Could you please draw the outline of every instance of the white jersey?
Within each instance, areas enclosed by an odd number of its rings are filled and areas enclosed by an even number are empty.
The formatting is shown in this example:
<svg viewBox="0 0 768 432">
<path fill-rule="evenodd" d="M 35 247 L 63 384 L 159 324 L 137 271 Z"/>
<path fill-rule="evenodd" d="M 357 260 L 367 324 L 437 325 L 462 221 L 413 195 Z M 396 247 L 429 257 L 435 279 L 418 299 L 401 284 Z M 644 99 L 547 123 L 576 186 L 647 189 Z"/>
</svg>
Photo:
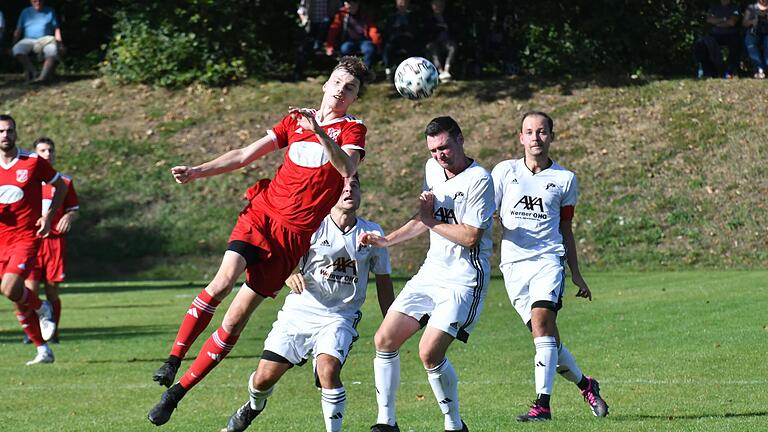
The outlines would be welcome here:
<svg viewBox="0 0 768 432">
<path fill-rule="evenodd" d="M 424 263 L 419 272 L 427 272 L 437 285 L 475 287 L 484 284 L 486 277 L 490 275 L 489 259 L 492 252 L 492 244 L 491 231 L 493 214 L 495 210 L 493 181 L 489 173 L 474 161 L 463 171 L 449 180 L 444 170 L 433 158 L 426 163 L 425 171 L 424 190 L 434 193 L 434 218 L 440 221 L 452 224 L 465 224 L 484 230 L 478 246 L 472 248 L 468 248 L 455 243 L 430 230 L 430 246 Z"/>
<path fill-rule="evenodd" d="M 552 161 L 551 166 L 535 174 L 526 165 L 524 159 L 502 161 L 492 171 L 495 193 L 495 199 L 503 229 L 501 248 L 501 264 L 516 262 L 547 254 L 562 256 L 566 253 L 560 228 L 561 208 L 576 205 L 578 190 L 578 182 L 574 173 Z"/>
<path fill-rule="evenodd" d="M 300 294 L 289 293 L 285 301 L 282 311 L 292 311 L 313 313 L 321 315 L 336 315 L 351 318 L 360 310 L 365 300 L 369 271 L 378 274 L 391 274 L 390 258 L 386 248 L 365 247 L 357 248 L 357 238 L 361 232 L 373 232 L 383 236 L 384 232 L 379 225 L 358 217 L 356 225 L 344 234 L 328 214 L 322 222 L 317 231 L 312 235 L 310 249 L 300 262 L 301 273 L 305 275 L 305 290 Z"/>
</svg>

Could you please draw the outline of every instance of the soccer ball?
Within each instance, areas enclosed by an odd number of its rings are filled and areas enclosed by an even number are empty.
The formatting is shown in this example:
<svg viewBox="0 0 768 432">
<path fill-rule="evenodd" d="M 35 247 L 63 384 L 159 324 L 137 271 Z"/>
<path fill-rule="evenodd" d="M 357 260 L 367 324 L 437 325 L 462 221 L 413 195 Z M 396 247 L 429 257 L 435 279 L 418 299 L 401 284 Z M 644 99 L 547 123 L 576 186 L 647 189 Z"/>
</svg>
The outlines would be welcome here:
<svg viewBox="0 0 768 432">
<path fill-rule="evenodd" d="M 416 100 L 431 97 L 438 85 L 438 72 L 436 67 L 427 59 L 420 57 L 410 57 L 400 63 L 396 70 L 394 77 L 394 85 L 400 95 L 412 100 Z"/>
</svg>

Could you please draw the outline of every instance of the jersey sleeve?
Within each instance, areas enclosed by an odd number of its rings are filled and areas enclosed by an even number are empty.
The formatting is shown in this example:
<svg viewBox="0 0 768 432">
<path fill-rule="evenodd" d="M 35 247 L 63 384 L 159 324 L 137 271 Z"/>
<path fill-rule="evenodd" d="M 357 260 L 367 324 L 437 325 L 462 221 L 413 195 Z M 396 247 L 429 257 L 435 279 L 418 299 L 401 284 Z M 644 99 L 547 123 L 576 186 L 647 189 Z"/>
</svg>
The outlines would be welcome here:
<svg viewBox="0 0 768 432">
<path fill-rule="evenodd" d="M 468 225 L 481 229 L 487 229 L 491 226 L 493 214 L 496 208 L 494 194 L 494 183 L 490 175 L 484 175 L 478 179 L 469 191 L 469 195 L 467 199 L 466 209 L 461 222 Z"/>
<path fill-rule="evenodd" d="M 72 211 L 79 210 L 79 204 L 77 195 L 75 190 L 73 181 L 69 180 L 67 183 L 68 185 L 68 189 L 64 199 L 63 205 L 62 206 L 66 213 L 67 212 Z"/>
<path fill-rule="evenodd" d="M 578 191 L 578 181 L 576 176 L 572 175 L 569 180 L 565 187 L 565 189 L 561 203 L 560 207 L 572 206 L 575 207 L 577 201 Z"/>
<path fill-rule="evenodd" d="M 61 175 L 52 167 L 48 161 L 40 157 L 37 157 L 35 172 L 36 179 L 41 182 L 49 184 L 56 181 Z"/>
<path fill-rule="evenodd" d="M 276 125 L 271 129 L 266 132 L 276 143 L 278 148 L 284 148 L 288 146 L 288 142 L 289 132 L 296 128 L 293 127 L 296 120 L 292 118 L 291 115 L 287 115 Z"/>
<path fill-rule="evenodd" d="M 491 175 L 494 187 L 494 200 L 496 208 L 499 209 L 501 205 L 501 203 L 503 196 L 503 179 L 507 171 L 504 167 L 504 163 L 500 163 L 495 166 L 492 171 Z"/>
<path fill-rule="evenodd" d="M 359 121 L 355 121 L 348 127 L 343 130 L 339 138 L 339 143 L 342 148 L 351 148 L 360 152 L 361 156 L 361 161 L 365 156 L 365 139 L 367 131 L 367 127 Z"/>
<path fill-rule="evenodd" d="M 370 256 L 370 272 L 378 275 L 385 274 L 390 274 L 392 271 L 390 257 L 387 248 L 374 248 Z M 385 235 L 384 231 L 378 226 L 376 232 L 383 237 Z"/>
</svg>

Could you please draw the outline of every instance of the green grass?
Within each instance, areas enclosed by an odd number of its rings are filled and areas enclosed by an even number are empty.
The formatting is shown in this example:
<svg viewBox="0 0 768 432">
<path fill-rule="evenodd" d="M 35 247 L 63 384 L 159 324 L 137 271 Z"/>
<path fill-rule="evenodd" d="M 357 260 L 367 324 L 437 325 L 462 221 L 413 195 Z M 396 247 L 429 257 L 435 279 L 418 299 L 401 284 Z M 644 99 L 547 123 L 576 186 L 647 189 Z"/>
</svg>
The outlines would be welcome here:
<svg viewBox="0 0 768 432">
<path fill-rule="evenodd" d="M 768 401 L 765 361 L 768 319 L 765 313 L 766 271 L 699 271 L 695 272 L 593 273 L 586 276 L 596 298 L 590 303 L 575 299 L 569 291 L 559 321 L 562 337 L 585 372 L 598 378 L 612 413 L 605 419 L 594 419 L 573 385 L 557 378 L 553 403 L 555 421 L 547 424 L 516 425 L 512 416 L 522 413 L 533 396 L 532 341 L 510 305 L 500 280 L 494 280 L 479 324 L 467 345 L 456 343 L 448 352 L 460 378 L 461 411 L 472 431 L 756 431 L 765 429 Z M 149 377 L 165 357 L 184 312 L 201 285 L 184 283 L 116 283 L 68 284 L 63 290 L 64 309 L 61 345 L 54 345 L 56 364 L 28 368 L 23 364 L 33 356 L 34 348 L 20 343 L 21 333 L 8 301 L 0 301 L 0 394 L 4 395 L 0 419 L 0 429 L 18 431 L 131 431 L 156 430 L 144 417 L 162 393 Z M 257 363 L 264 339 L 283 299 L 265 302 L 255 315 L 232 354 L 185 398 L 164 431 L 215 431 L 224 426 L 230 414 L 246 399 L 245 381 Z M 292 369 L 279 384 L 267 409 L 251 428 L 263 432 L 322 430 L 318 391 L 314 390 L 310 367 Z M 375 419 L 375 398 L 372 383 L 373 334 L 380 321 L 375 299 L 368 299 L 360 329 L 361 336 L 342 373 L 348 396 L 344 430 L 365 431 Z M 399 422 L 403 431 L 441 431 L 442 419 L 417 356 L 415 338 L 402 349 L 402 380 L 398 400 Z M 220 323 L 226 301 L 213 321 Z M 195 356 L 202 340 L 190 352 Z"/>
</svg>

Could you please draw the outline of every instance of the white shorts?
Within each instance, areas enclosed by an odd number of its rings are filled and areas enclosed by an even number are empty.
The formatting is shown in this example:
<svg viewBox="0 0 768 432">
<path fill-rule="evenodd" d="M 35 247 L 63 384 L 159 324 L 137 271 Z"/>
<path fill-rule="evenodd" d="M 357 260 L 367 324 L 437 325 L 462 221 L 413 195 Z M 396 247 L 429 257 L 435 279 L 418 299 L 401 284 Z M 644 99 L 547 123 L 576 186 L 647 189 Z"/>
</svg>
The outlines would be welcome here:
<svg viewBox="0 0 768 432">
<path fill-rule="evenodd" d="M 12 51 L 13 55 L 27 55 L 31 52 L 33 52 L 39 56 L 47 59 L 50 58 L 58 58 L 58 45 L 53 36 L 46 36 L 36 39 L 23 38 L 13 46 Z"/>
<path fill-rule="evenodd" d="M 489 281 L 487 276 L 478 286 L 455 287 L 446 287 L 427 275 L 425 271 L 421 271 L 408 281 L 389 309 L 400 312 L 417 320 L 422 323 L 442 331 L 461 341 L 466 343 L 470 333 L 475 326 L 482 311 Z"/>
<path fill-rule="evenodd" d="M 359 311 L 353 319 L 337 316 L 321 316 L 314 314 L 302 314 L 295 311 L 287 311 L 281 310 L 278 314 L 278 319 L 273 323 L 273 327 L 264 343 L 264 350 L 271 351 L 283 357 L 293 364 L 302 365 L 311 353 L 315 358 L 320 354 L 327 354 L 336 358 L 343 364 L 359 334 L 355 328 L 363 315 Z"/>
<path fill-rule="evenodd" d="M 555 311 L 559 310 L 562 305 L 562 299 L 564 292 L 564 269 L 561 257 L 553 255 L 546 255 L 518 262 L 502 264 L 500 268 L 503 274 L 506 289 L 512 305 L 526 324 L 531 320 L 531 306 L 538 301 L 550 302 L 555 307 Z"/>
</svg>

